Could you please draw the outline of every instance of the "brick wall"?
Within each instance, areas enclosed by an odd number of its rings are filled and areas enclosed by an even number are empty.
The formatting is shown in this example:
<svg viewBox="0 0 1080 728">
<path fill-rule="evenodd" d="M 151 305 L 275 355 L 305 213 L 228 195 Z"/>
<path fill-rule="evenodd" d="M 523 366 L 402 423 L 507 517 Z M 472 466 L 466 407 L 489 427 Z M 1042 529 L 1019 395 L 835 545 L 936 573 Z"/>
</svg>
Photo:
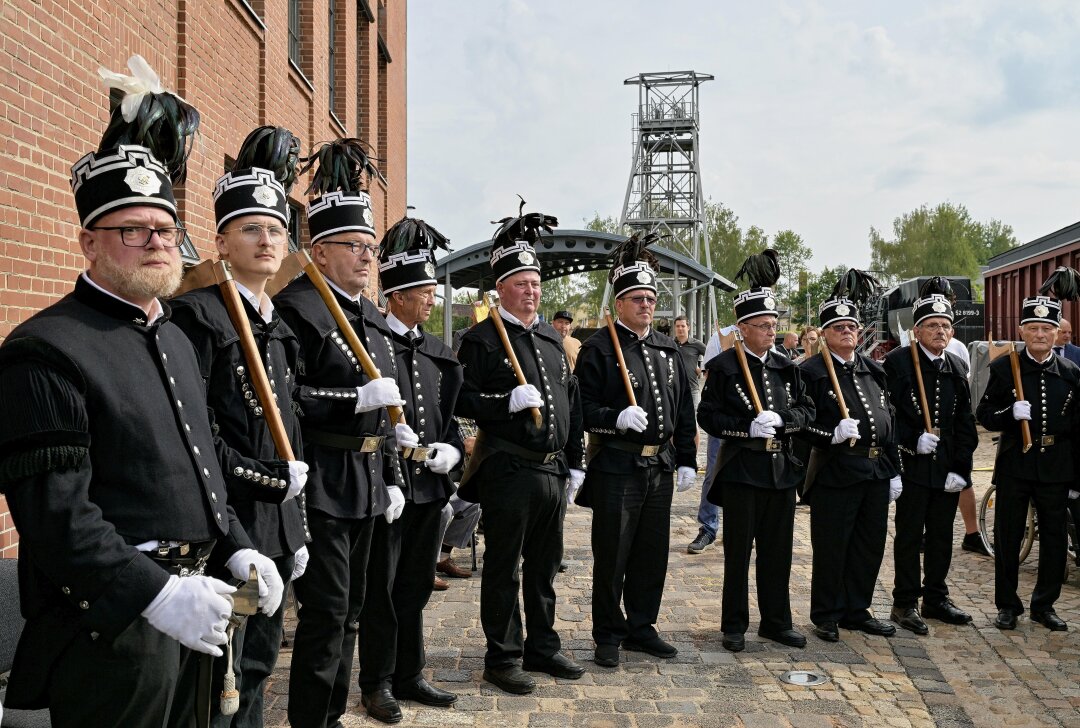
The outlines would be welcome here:
<svg viewBox="0 0 1080 728">
<path fill-rule="evenodd" d="M 177 195 L 181 213 L 201 256 L 211 255 L 213 226 L 212 185 L 249 131 L 259 124 L 285 125 L 303 140 L 305 153 L 311 144 L 343 136 L 360 136 L 376 148 L 383 137 L 385 153 L 377 165 L 388 170 L 387 179 L 374 181 L 370 191 L 380 232 L 406 213 L 406 0 L 301 0 L 302 57 L 298 68 L 288 61 L 289 0 L 160 0 L 150 4 L 128 0 L 69 2 L 57 0 L 8 0 L 3 5 L 0 56 L 0 339 L 29 316 L 69 292 L 84 263 L 76 241 L 78 226 L 68 180 L 71 163 L 96 146 L 108 118 L 108 93 L 95 72 L 99 65 L 123 73 L 130 54 L 142 54 L 166 84 L 201 111 L 201 133 L 190 161 L 187 184 Z M 0 557 L 17 556 L 17 537 L 4 499 L 0 496 Z M 335 112 L 329 108 L 329 2 L 335 2 Z M 305 179 L 293 187 L 293 200 L 302 207 Z"/>
</svg>

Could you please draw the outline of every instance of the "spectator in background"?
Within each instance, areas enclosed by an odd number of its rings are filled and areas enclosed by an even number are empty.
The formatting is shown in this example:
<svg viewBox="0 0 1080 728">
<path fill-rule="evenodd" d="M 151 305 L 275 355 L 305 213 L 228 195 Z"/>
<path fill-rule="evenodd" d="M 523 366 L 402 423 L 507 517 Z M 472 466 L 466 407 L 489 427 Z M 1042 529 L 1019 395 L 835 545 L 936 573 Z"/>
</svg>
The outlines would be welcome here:
<svg viewBox="0 0 1080 728">
<path fill-rule="evenodd" d="M 706 349 L 705 344 L 700 341 L 689 336 L 689 326 L 687 316 L 680 313 L 674 320 L 674 338 L 679 350 L 690 387 L 695 410 L 700 402 L 701 384 L 701 376 L 703 368 L 703 359 Z"/>
<path fill-rule="evenodd" d="M 796 364 L 800 364 L 817 353 L 820 336 L 820 329 L 814 326 L 805 326 L 800 335 L 799 340 L 803 353 L 798 356 L 795 360 Z"/>
<path fill-rule="evenodd" d="M 562 337 L 563 344 L 570 366 L 572 372 L 575 367 L 578 354 L 580 350 L 581 342 L 571 336 L 573 319 L 572 315 L 567 310 L 561 310 L 556 312 L 552 320 L 552 325 Z"/>
<path fill-rule="evenodd" d="M 791 359 L 797 358 L 798 354 L 798 348 L 799 338 L 798 334 L 793 331 L 789 331 L 785 335 L 781 346 L 776 347 L 777 352 Z"/>
<path fill-rule="evenodd" d="M 1060 327 L 1058 331 L 1053 349 L 1055 354 L 1062 356 L 1076 364 L 1080 365 L 1080 346 L 1077 346 L 1072 343 L 1072 330 L 1070 322 L 1063 318 L 1060 323 Z"/>
</svg>

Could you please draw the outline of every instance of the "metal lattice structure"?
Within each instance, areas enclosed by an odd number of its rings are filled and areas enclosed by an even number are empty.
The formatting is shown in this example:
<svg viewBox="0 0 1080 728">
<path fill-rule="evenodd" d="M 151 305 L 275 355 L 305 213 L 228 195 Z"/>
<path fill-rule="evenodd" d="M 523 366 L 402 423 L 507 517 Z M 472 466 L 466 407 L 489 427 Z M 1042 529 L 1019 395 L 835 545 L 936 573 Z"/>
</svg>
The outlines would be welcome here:
<svg viewBox="0 0 1080 728">
<path fill-rule="evenodd" d="M 624 85 L 637 85 L 639 90 L 638 111 L 633 114 L 633 159 L 620 221 L 622 226 L 636 232 L 658 231 L 668 236 L 663 244 L 712 270 L 711 254 L 705 243 L 705 208 L 698 154 L 699 144 L 699 86 L 714 76 L 693 71 L 642 73 L 624 81 Z M 669 304 L 667 310 L 657 310 L 658 315 L 675 315 L 686 312 L 692 330 L 708 336 L 717 322 L 714 289 L 706 286 L 707 294 L 699 296 L 700 285 L 688 285 L 677 276 L 664 275 L 658 280 L 662 305 Z"/>
</svg>

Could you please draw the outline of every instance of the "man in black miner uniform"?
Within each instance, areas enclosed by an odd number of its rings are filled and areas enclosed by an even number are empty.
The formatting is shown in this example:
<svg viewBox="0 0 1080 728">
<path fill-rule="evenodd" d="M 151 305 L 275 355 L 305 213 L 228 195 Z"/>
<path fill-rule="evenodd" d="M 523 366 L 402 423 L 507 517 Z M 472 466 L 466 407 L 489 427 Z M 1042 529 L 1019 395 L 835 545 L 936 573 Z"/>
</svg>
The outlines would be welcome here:
<svg viewBox="0 0 1080 728">
<path fill-rule="evenodd" d="M 1061 311 L 1061 299 L 1076 298 L 1078 273 L 1070 268 L 1059 268 L 1040 289 L 1040 295 L 1023 300 L 1020 333 L 1026 348 L 1018 356 L 1025 400 L 1016 399 L 1009 357 L 1003 356 L 991 363 L 989 382 L 975 415 L 987 430 L 1001 432 L 993 480 L 997 487 L 994 538 L 996 627 L 1014 630 L 1025 606 L 1017 594 L 1020 546 L 1025 532 L 1028 503 L 1035 504 L 1040 539 L 1037 580 L 1030 602 L 1030 617 L 1053 631 L 1067 631 L 1067 624 L 1054 612 L 1054 604 L 1060 594 L 1067 559 L 1066 504 L 1070 488 L 1075 489 L 1077 467 L 1074 438 L 1080 412 L 1080 368 L 1063 357 L 1054 356 L 1052 348 Z M 1029 421 L 1032 446 L 1028 452 L 1023 452 L 1021 421 Z"/>
<path fill-rule="evenodd" d="M 261 553 L 273 559 L 281 579 L 286 582 L 301 575 L 307 558 L 304 518 L 299 499 L 308 467 L 303 461 L 281 462 L 264 417 L 263 405 L 254 394 L 248 363 L 218 285 L 211 285 L 173 299 L 173 320 L 192 341 L 207 390 L 208 404 L 220 433 L 219 450 L 227 479 L 229 501 L 249 537 Z M 296 458 L 302 453 L 299 424 L 292 407 L 291 388 L 299 350 L 298 341 L 278 315 L 264 290 L 267 281 L 277 272 L 287 248 L 289 211 L 286 188 L 295 178 L 300 141 L 285 129 L 264 126 L 251 133 L 237 156 L 238 168 L 218 179 L 214 193 L 217 234 L 215 242 L 220 258 L 227 261 Z M 275 665 L 281 643 L 284 604 L 272 616 L 252 615 L 235 633 L 232 653 L 240 707 L 234 715 L 221 715 L 219 700 L 211 700 L 212 726 L 263 726 L 263 688 Z M 214 697 L 221 694 L 227 662 L 221 658 L 214 663 Z M 275 160 L 268 152 L 279 147 L 292 151 Z"/>
<path fill-rule="evenodd" d="M 810 615 L 817 635 L 828 642 L 839 640 L 838 626 L 884 637 L 896 634 L 894 625 L 875 619 L 869 609 L 885 548 L 889 503 L 899 496 L 902 488 L 897 466 L 893 419 L 884 370 L 880 364 L 855 351 L 859 327 L 858 302 L 877 282 L 860 271 L 850 270 L 839 281 L 831 297 L 819 307 L 819 321 L 827 349 L 803 362 L 800 370 L 816 409 L 816 418 L 803 433 L 813 444 L 803 499 L 810 503 L 813 556 Z M 830 355 L 849 415 L 842 418 L 824 359 Z"/>
<path fill-rule="evenodd" d="M 535 212 L 518 217 L 504 219 L 492 242 L 491 263 L 500 300 L 499 315 L 528 384 L 519 386 L 492 318 L 485 319 L 468 330 L 462 339 L 458 357 L 464 368 L 464 381 L 455 414 L 475 420 L 480 431 L 458 494 L 464 501 L 480 503 L 484 512 L 485 546 L 481 593 L 481 620 L 487 640 L 484 679 L 510 693 L 525 694 L 535 690 L 535 681 L 521 670 L 539 671 L 567 679 L 579 679 L 585 669 L 560 653 L 560 637 L 554 629 L 555 595 L 553 584 L 561 560 L 567 479 L 579 485 L 583 477 L 583 441 L 578 390 L 557 331 L 539 319 L 540 269 L 533 244 L 539 240 L 539 231 L 557 225 L 555 218 Z M 518 600 L 520 574 L 528 636 L 523 639 Z M 531 408 L 539 408 L 542 418 L 540 428 L 534 422 Z"/>
<path fill-rule="evenodd" d="M 262 611 L 276 611 L 283 587 L 271 561 L 255 551 L 227 502 L 225 478 L 216 456 L 198 364 L 187 338 L 170 320 L 170 308 L 159 299 L 176 289 L 182 275 L 179 247 L 185 235 L 177 216 L 171 180 L 183 178 L 187 146 L 177 130 L 195 131 L 199 113 L 169 93 L 147 93 L 129 123 L 117 106 L 98 151 L 84 156 L 72 169 L 72 184 L 81 225 L 78 241 L 90 267 L 77 280 L 73 292 L 16 328 L 0 348 L 0 490 L 6 497 L 20 537 L 20 598 L 26 620 L 5 699 L 10 708 L 50 708 L 52 726 L 153 726 L 194 724 L 196 653 L 221 656 L 233 587 L 202 574 L 208 566 L 244 572 L 254 563 L 260 576 Z M 133 57 L 128 66 L 151 73 L 141 57 Z"/>
<path fill-rule="evenodd" d="M 895 579 L 891 619 L 902 627 L 917 634 L 929 633 L 923 618 L 933 618 L 954 624 L 967 624 L 972 618 L 953 604 L 945 581 L 951 561 L 953 524 L 961 490 L 970 486 L 973 453 L 978 441 L 966 372 L 960 359 L 945 350 L 951 335 L 953 316 L 948 280 L 934 277 L 924 286 L 913 308 L 915 342 L 891 352 L 884 361 L 891 401 L 895 409 L 896 438 L 902 465 L 903 492 L 896 503 L 894 551 Z M 911 347 L 917 347 L 923 384 L 933 430 L 928 433 L 918 391 Z M 920 547 L 925 532 L 925 577 L 920 581 Z M 922 616 L 917 603 L 922 596 Z"/>
<path fill-rule="evenodd" d="M 695 422 L 690 388 L 675 341 L 651 328 L 656 300 L 655 258 L 645 249 L 656 237 L 635 235 L 620 245 L 613 255 L 615 264 L 610 275 L 617 317 L 616 329 L 637 404 L 630 404 L 609 331 L 603 327 L 583 344 L 576 372 L 580 383 L 583 418 L 589 434 L 589 470 L 576 502 L 593 509 L 591 542 L 594 562 L 592 600 L 596 664 L 609 667 L 619 663 L 619 646 L 665 658 L 675 657 L 678 650 L 660 637 L 655 629 L 666 577 L 674 471 L 678 469 L 678 491 L 690 489 L 696 476 Z"/>
<path fill-rule="evenodd" d="M 771 350 L 777 323 L 776 299 L 771 289 L 781 273 L 773 250 L 749 257 L 739 274 L 747 273 L 751 287 L 735 299 L 735 313 L 751 378 L 764 410 L 757 414 L 735 347 L 710 360 L 697 421 L 712 437 L 723 438 L 716 474 L 709 495 L 710 501 L 723 506 L 724 574 L 721 628 L 723 646 L 732 652 L 745 649 L 744 634 L 749 625 L 749 572 L 751 549 L 757 548 L 757 591 L 761 620 L 758 635 L 795 648 L 805 647 L 805 637 L 793 629 L 789 595 L 796 485 L 803 476 L 803 464 L 793 455 L 791 437 L 813 421 L 815 410 L 796 367 L 789 357 Z"/>
<path fill-rule="evenodd" d="M 386 321 L 393 333 L 398 383 L 405 402 L 404 413 L 417 438 L 410 441 L 399 437 L 397 445 L 404 447 L 402 468 L 406 506 L 394 523 L 376 522 L 369 563 L 367 592 L 359 623 L 360 664 L 359 683 L 369 715 L 386 723 L 397 723 L 403 718 L 397 700 L 406 699 L 434 706 L 449 706 L 458 696 L 431 686 L 424 678 L 423 612 L 433 589 L 432 561 L 441 544 L 441 510 L 455 489 L 447 473 L 462 459 L 463 447 L 452 415 L 461 383 L 461 369 L 451 350 L 421 328 L 435 304 L 434 247 L 447 248 L 445 238 L 422 221 L 406 218 L 389 229 L 382 242 L 380 276 L 388 310 Z"/>
<path fill-rule="evenodd" d="M 300 411 L 305 458 L 311 468 L 306 489 L 309 531 L 311 535 L 309 567 L 295 587 L 300 606 L 290 673 L 288 715 L 293 728 L 332 726 L 346 711 L 359 615 L 363 606 L 367 564 L 375 518 L 383 515 L 390 522 L 401 513 L 404 503 L 394 443 L 398 431 L 405 440 L 412 434 L 406 424 L 390 425 L 385 406 L 403 404 L 394 376 L 395 364 L 392 333 L 379 311 L 364 295 L 378 249 L 369 195 L 360 187 L 372 170 L 359 140 L 343 139 L 325 146 L 312 157 L 320 162 L 308 191 L 319 194 L 307 206 L 313 258 L 358 337 L 385 378 L 369 379 L 311 280 L 305 275 L 290 283 L 273 301 L 302 346 L 293 396 Z M 342 181 L 333 172 L 351 166 L 350 179 Z"/>
</svg>

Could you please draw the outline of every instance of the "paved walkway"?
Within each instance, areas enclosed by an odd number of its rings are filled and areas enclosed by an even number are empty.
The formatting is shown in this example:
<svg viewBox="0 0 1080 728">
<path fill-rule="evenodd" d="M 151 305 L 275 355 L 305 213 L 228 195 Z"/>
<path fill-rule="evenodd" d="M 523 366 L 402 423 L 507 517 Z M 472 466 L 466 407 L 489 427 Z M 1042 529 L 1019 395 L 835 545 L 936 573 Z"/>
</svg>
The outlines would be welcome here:
<svg viewBox="0 0 1080 728">
<path fill-rule="evenodd" d="M 601 668 L 593 665 L 590 610 L 591 567 L 589 541 L 590 511 L 572 506 L 565 525 L 568 572 L 557 576 L 558 624 L 564 647 L 589 669 L 579 681 L 562 681 L 537 673 L 538 691 L 526 697 L 511 696 L 481 681 L 484 647 L 479 618 L 480 577 L 452 581 L 450 591 L 434 594 L 427 611 L 429 675 L 437 685 L 462 695 L 453 709 L 435 709 L 403 702 L 404 726 L 591 726 L 616 728 L 678 726 L 921 726 L 1080 726 L 1080 574 L 1074 569 L 1057 605 L 1057 613 L 1072 624 L 1069 633 L 1053 633 L 1023 617 L 1016 632 L 1002 632 L 993 627 L 993 561 L 956 549 L 950 582 L 954 602 L 976 617 L 973 625 L 956 627 L 930 620 L 931 635 L 918 638 L 902 630 L 890 640 L 842 630 L 840 643 L 826 643 L 811 635 L 808 615 L 811 554 L 808 509 L 797 508 L 791 591 L 796 627 L 809 636 L 806 649 L 792 650 L 758 638 L 753 620 L 744 653 L 732 654 L 721 648 L 719 629 L 722 553 L 719 545 L 697 556 L 684 551 L 696 534 L 697 491 L 674 497 L 669 570 L 659 629 L 681 652 L 670 662 L 625 651 L 618 669 Z M 267 694 L 267 725 L 286 726 L 287 676 L 290 654 L 285 648 Z M 891 605 L 892 547 L 891 534 L 873 605 L 878 617 L 887 618 Z M 828 683 L 813 688 L 785 686 L 778 676 L 791 669 L 818 670 L 829 677 Z M 343 726 L 381 725 L 367 718 L 356 691 Z M 1021 596 L 1026 602 L 1034 584 L 1036 551 L 1021 568 Z M 992 465 L 992 449 L 985 433 L 976 466 Z M 979 496 L 989 483 L 989 472 L 975 474 Z M 957 545 L 963 529 L 957 516 Z M 756 609 L 751 592 L 752 621 Z"/>
</svg>

